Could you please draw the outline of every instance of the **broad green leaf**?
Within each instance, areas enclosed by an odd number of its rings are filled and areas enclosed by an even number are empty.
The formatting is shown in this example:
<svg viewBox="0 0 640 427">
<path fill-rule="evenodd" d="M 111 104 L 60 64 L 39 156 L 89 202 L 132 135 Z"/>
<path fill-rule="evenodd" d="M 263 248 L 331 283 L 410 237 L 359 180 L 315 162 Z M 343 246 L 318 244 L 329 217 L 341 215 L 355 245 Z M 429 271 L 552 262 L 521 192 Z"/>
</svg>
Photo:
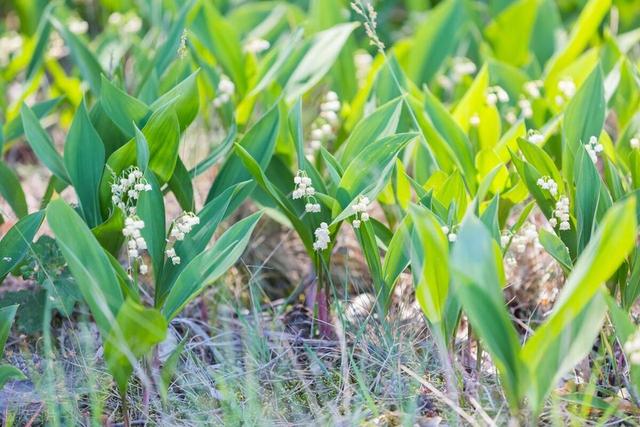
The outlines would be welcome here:
<svg viewBox="0 0 640 427">
<path fill-rule="evenodd" d="M 45 131 L 41 126 L 37 117 L 31 109 L 25 103 L 21 109 L 21 116 L 27 141 L 38 158 L 52 173 L 66 183 L 71 183 L 61 155 L 56 150 L 51 140 Z"/>
<path fill-rule="evenodd" d="M 280 114 L 278 106 L 275 105 L 246 133 L 239 143 L 259 164 L 262 169 L 266 168 L 270 161 L 274 151 L 280 125 Z M 251 175 L 244 167 L 240 158 L 235 153 L 228 158 L 221 168 L 207 196 L 207 202 L 212 200 L 232 185 L 251 179 Z M 251 193 L 253 186 L 249 185 L 236 195 L 230 208 L 233 210 L 241 203 L 243 199 Z"/>
<path fill-rule="evenodd" d="M 176 253 L 181 259 L 188 260 L 192 259 L 204 251 L 221 221 L 231 213 L 228 208 L 234 194 L 241 190 L 249 183 L 243 182 L 230 187 L 214 199 L 206 204 L 198 213 L 199 223 L 192 228 L 191 232 L 186 235 L 184 240 L 176 242 L 174 246 Z M 164 264 L 162 275 L 156 282 L 156 291 L 155 296 L 156 306 L 163 302 L 168 291 L 180 272 L 185 268 L 185 264 L 182 263 L 175 265 L 169 262 Z"/>
<path fill-rule="evenodd" d="M 453 289 L 465 312 L 475 332 L 481 339 L 484 347 L 490 353 L 502 379 L 508 400 L 512 408 L 519 407 L 526 384 L 526 379 L 520 355 L 520 345 L 516 331 L 512 324 L 506 308 L 502 290 L 505 281 L 500 250 L 499 246 L 479 219 L 467 215 L 458 233 L 458 238 L 452 249 L 449 262 L 451 270 Z"/>
<path fill-rule="evenodd" d="M 346 209 L 359 194 L 366 194 L 372 201 L 382 189 L 393 169 L 395 157 L 410 141 L 416 138 L 417 134 L 413 133 L 404 133 L 383 138 L 371 143 L 357 155 L 349 165 L 342 176 L 336 196 L 341 208 Z"/>
<path fill-rule="evenodd" d="M 26 376 L 17 368 L 10 365 L 5 364 L 0 366 L 0 391 L 8 381 L 15 380 L 21 380 L 26 379 Z"/>
<path fill-rule="evenodd" d="M 600 290 L 581 310 L 573 313 L 571 320 L 566 323 L 558 335 L 544 337 L 544 348 L 539 349 L 538 357 L 534 364 L 527 363 L 530 378 L 529 403 L 535 414 L 539 413 L 545 398 L 561 377 L 569 371 L 591 351 L 594 342 L 600 332 L 606 311 L 606 305 L 604 299 L 604 291 Z M 539 329 L 535 334 L 547 332 Z M 532 347 L 530 350 L 524 350 L 524 352 L 535 351 Z"/>
<path fill-rule="evenodd" d="M 309 49 L 306 52 L 289 78 L 284 89 L 288 102 L 292 102 L 318 83 L 331 68 L 351 33 L 359 25 L 356 23 L 343 23 L 335 26 L 327 30 L 316 34 Z"/>
<path fill-rule="evenodd" d="M 557 52 L 549 61 L 546 66 L 547 82 L 551 82 L 554 84 L 558 81 L 563 70 L 582 53 L 597 30 L 602 20 L 609 10 L 611 4 L 611 0 L 590 0 L 583 9 L 577 21 L 573 25 L 569 40 L 566 44 L 563 50 Z"/>
<path fill-rule="evenodd" d="M 194 211 L 194 200 L 193 187 L 191 179 L 192 178 L 181 159 L 178 157 L 173 174 L 167 184 L 169 189 L 173 193 L 181 208 L 185 211 Z"/>
<path fill-rule="evenodd" d="M 46 211 L 47 221 L 55 236 L 58 245 L 69 266 L 72 274 L 98 326 L 104 335 L 108 332 L 123 301 L 123 296 L 118 280 L 107 256 L 94 236 L 77 213 L 62 200 L 55 200 L 49 204 Z"/>
<path fill-rule="evenodd" d="M 19 218 L 23 217 L 28 214 L 28 209 L 25 196 L 18 178 L 5 162 L 0 160 L 0 196 L 9 204 L 15 215 Z"/>
<path fill-rule="evenodd" d="M 167 320 L 173 319 L 183 308 L 209 285 L 213 283 L 239 259 L 249 242 L 252 232 L 263 212 L 257 212 L 231 226 L 215 243 L 211 248 L 201 253 L 191 260 L 173 284 L 161 310 Z"/>
<path fill-rule="evenodd" d="M 10 329 L 13 323 L 18 306 L 19 305 L 11 305 L 4 307 L 0 308 L 0 358 L 2 358 L 4 350 L 5 345 L 9 335 Z"/>
<path fill-rule="evenodd" d="M 117 87 L 102 75 L 100 97 L 101 105 L 105 112 L 109 117 L 127 137 L 132 138 L 135 136 L 135 130 L 136 126 L 142 126 L 151 114 L 151 109 L 143 102 L 131 96 L 121 89 Z"/>
<path fill-rule="evenodd" d="M 512 3 L 497 16 L 493 20 L 485 29 L 485 34 L 486 38 L 492 45 L 495 57 L 503 61 L 517 66 L 526 65 L 529 61 L 529 43 L 537 13 L 537 8 L 539 0 L 519 0 Z M 507 36 L 503 29 L 508 27 L 511 28 Z M 516 21 L 518 25 L 513 25 Z"/>
<path fill-rule="evenodd" d="M 572 178 L 575 159 L 581 144 L 586 144 L 592 136 L 598 137 L 603 127 L 605 115 L 605 105 L 602 70 L 598 65 L 579 89 L 567 106 L 562 123 L 563 157 L 562 167 L 565 180 L 570 183 L 574 182 Z"/>
<path fill-rule="evenodd" d="M 201 2 L 201 7 L 191 24 L 190 28 L 202 43 L 211 53 L 236 85 L 240 94 L 244 94 L 246 90 L 247 86 L 245 75 L 245 61 L 243 57 L 242 50 L 236 30 L 226 21 L 211 3 L 207 2 Z"/>
<path fill-rule="evenodd" d="M 68 174 L 80 202 L 80 207 L 86 221 L 90 228 L 97 226 L 102 220 L 100 209 L 99 188 L 105 162 L 104 146 L 99 135 L 94 128 L 89 118 L 84 102 L 82 102 L 76 112 L 64 146 L 64 162 Z"/>
<path fill-rule="evenodd" d="M 544 248 L 555 260 L 559 262 L 563 269 L 567 272 L 571 271 L 573 267 L 573 263 L 568 249 L 559 237 L 543 228 L 541 228 L 538 233 L 540 242 Z"/>
<path fill-rule="evenodd" d="M 121 396 L 125 395 L 129 379 L 139 358 L 147 354 L 157 344 L 165 339 L 168 325 L 166 320 L 157 309 L 144 307 L 131 299 L 127 299 L 120 308 L 114 322 L 104 343 L 105 361 L 118 386 Z"/>
<path fill-rule="evenodd" d="M 144 222 L 144 227 L 141 231 L 141 235 L 146 240 L 148 253 L 152 261 L 154 276 L 157 282 L 163 269 L 164 253 L 166 242 L 166 231 L 164 201 L 160 185 L 152 171 L 145 174 L 146 181 L 151 185 L 151 190 L 142 192 L 139 197 L 137 207 L 137 214 Z"/>
<path fill-rule="evenodd" d="M 536 372 L 539 365 L 546 363 L 544 357 L 559 337 L 593 299 L 603 283 L 611 277 L 625 260 L 627 255 L 635 244 L 636 232 L 635 198 L 630 198 L 613 206 L 605 216 L 597 231 L 593 236 L 577 261 L 558 298 L 551 314 L 546 322 L 539 328 L 525 345 L 522 353 L 523 359 L 527 364 L 531 372 Z M 539 398 L 545 395 L 552 382 L 538 387 L 535 393 Z"/>
<path fill-rule="evenodd" d="M 403 103 L 402 99 L 396 99 L 385 104 L 360 121 L 350 133 L 341 150 L 339 157 L 342 165 L 346 166 L 363 150 L 370 144 L 378 139 L 389 136 L 396 132 L 402 110 Z"/>
<path fill-rule="evenodd" d="M 0 281 L 14 268 L 24 259 L 41 224 L 44 218 L 44 211 L 40 211 L 26 215 L 15 224 L 0 241 Z"/>
<path fill-rule="evenodd" d="M 412 270 L 415 270 L 414 277 L 418 278 L 415 291 L 417 300 L 425 315 L 431 324 L 438 326 L 442 324 L 449 287 L 449 268 L 448 264 L 449 250 L 449 244 L 440 224 L 434 214 L 428 210 L 417 205 L 411 205 L 410 212 L 415 232 L 422 247 L 421 256 L 414 256 L 414 250 L 411 258 Z"/>
<path fill-rule="evenodd" d="M 408 59 L 408 76 L 419 86 L 430 83 L 448 56 L 452 55 L 465 29 L 464 21 L 465 11 L 463 0 L 448 0 L 442 2 L 430 11 L 418 28 L 414 37 L 412 53 Z"/>
<path fill-rule="evenodd" d="M 193 121 L 197 114 L 199 109 L 199 99 L 197 79 L 200 70 L 197 70 L 190 75 L 174 87 L 165 93 L 152 104 L 150 108 L 154 111 L 163 108 L 168 105 L 171 105 L 177 116 L 180 126 L 181 132 Z"/>
</svg>

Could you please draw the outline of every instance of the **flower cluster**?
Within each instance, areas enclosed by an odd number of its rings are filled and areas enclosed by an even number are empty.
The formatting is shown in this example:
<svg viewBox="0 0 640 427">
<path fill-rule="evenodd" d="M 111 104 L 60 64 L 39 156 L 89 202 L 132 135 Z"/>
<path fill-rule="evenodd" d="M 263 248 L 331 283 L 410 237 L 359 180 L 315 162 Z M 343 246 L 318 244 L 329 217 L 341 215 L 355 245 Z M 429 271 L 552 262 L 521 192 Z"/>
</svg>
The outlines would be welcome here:
<svg viewBox="0 0 640 427">
<path fill-rule="evenodd" d="M 363 86 L 365 82 L 372 65 L 373 59 L 371 55 L 367 52 L 362 50 L 358 50 L 354 55 L 354 63 L 356 71 L 356 77 L 359 87 Z"/>
<path fill-rule="evenodd" d="M 601 153 L 604 149 L 602 144 L 599 143 L 597 137 L 591 136 L 588 143 L 585 146 L 586 150 L 594 164 L 597 163 L 598 157 L 598 153 Z"/>
<path fill-rule="evenodd" d="M 462 57 L 457 57 L 453 59 L 452 74 L 452 80 L 455 82 L 459 82 L 465 76 L 474 74 L 477 69 L 475 63 L 466 58 Z"/>
<path fill-rule="evenodd" d="M 476 113 L 475 113 L 470 117 L 469 122 L 469 124 L 474 127 L 478 127 L 480 123 L 480 118 L 478 114 Z"/>
<path fill-rule="evenodd" d="M 339 124 L 339 118 L 338 114 L 340 110 L 341 106 L 338 96 L 335 92 L 330 91 L 325 94 L 320 105 L 320 114 L 312 124 L 311 129 L 311 139 L 310 144 L 312 149 L 315 150 L 319 149 L 322 143 L 328 141 L 335 139 L 335 131 Z"/>
<path fill-rule="evenodd" d="M 377 14 L 370 1 L 366 1 L 366 5 L 362 4 L 362 0 L 357 0 L 352 2 L 351 3 L 351 8 L 364 19 L 364 28 L 371 45 L 376 47 L 379 51 L 383 51 L 385 47 L 379 38 L 376 32 L 377 24 Z"/>
<path fill-rule="evenodd" d="M 315 230 L 314 234 L 316 239 L 312 246 L 315 251 L 325 250 L 330 242 L 330 238 L 329 234 L 328 225 L 324 222 L 322 222 L 319 227 Z"/>
<path fill-rule="evenodd" d="M 139 273 L 145 275 L 148 271 L 148 267 L 144 262 L 141 255 L 141 251 L 146 250 L 147 246 L 146 242 L 142 236 L 141 231 L 144 227 L 144 223 L 138 216 L 130 216 L 125 219 L 125 226 L 122 232 L 127 240 L 127 252 L 130 263 L 130 265 L 137 261 L 139 262 Z"/>
<path fill-rule="evenodd" d="M 543 86 L 543 82 L 540 80 L 536 80 L 532 81 L 529 81 L 524 84 L 524 90 L 531 98 L 536 99 L 540 98 L 541 94 L 540 90 Z"/>
<path fill-rule="evenodd" d="M 131 167 L 122 172 L 119 178 L 113 174 L 111 187 L 112 199 L 113 204 L 122 210 L 126 216 L 132 216 L 136 215 L 136 207 L 139 196 L 141 192 L 151 191 L 151 186 L 143 176 L 143 173 L 136 167 Z"/>
<path fill-rule="evenodd" d="M 443 232 L 447 237 L 449 242 L 455 242 L 457 239 L 457 234 L 453 231 L 456 227 L 449 228 L 449 226 L 445 225 L 441 227 L 441 228 Z"/>
<path fill-rule="evenodd" d="M 108 19 L 108 23 L 119 29 L 117 30 L 126 33 L 135 33 L 139 31 L 142 27 L 142 20 L 137 15 L 133 14 L 129 14 L 124 15 L 118 12 L 115 12 L 110 15 Z"/>
<path fill-rule="evenodd" d="M 179 256 L 177 256 L 174 246 L 176 242 L 184 240 L 185 236 L 192 230 L 194 226 L 200 224 L 200 218 L 192 212 L 185 212 L 180 216 L 174 220 L 170 228 L 169 238 L 167 239 L 168 247 L 165 251 L 167 258 L 169 258 L 174 265 L 180 264 L 181 260 Z"/>
<path fill-rule="evenodd" d="M 559 81 L 557 86 L 560 94 L 555 97 L 555 101 L 558 106 L 563 105 L 567 99 L 572 98 L 575 94 L 576 90 L 576 86 L 572 78 L 566 77 Z"/>
<path fill-rule="evenodd" d="M 558 187 L 557 183 L 550 177 L 546 176 L 542 177 L 537 180 L 537 184 L 541 189 L 548 190 L 551 195 L 555 197 L 557 195 L 558 191 Z"/>
<path fill-rule="evenodd" d="M 176 241 L 180 241 L 184 240 L 186 234 L 190 232 L 194 226 L 199 224 L 200 220 L 198 216 L 191 212 L 184 213 L 174 221 L 171 228 L 170 237 L 175 239 Z"/>
<path fill-rule="evenodd" d="M 217 95 L 213 102 L 214 108 L 219 108 L 223 105 L 229 102 L 231 98 L 235 92 L 235 85 L 227 76 L 223 74 L 220 78 L 217 89 Z"/>
<path fill-rule="evenodd" d="M 552 227 L 556 227 L 559 220 L 559 230 L 563 231 L 570 229 L 569 198 L 563 195 L 556 203 L 555 208 L 553 212 L 553 217 L 549 221 Z"/>
<path fill-rule="evenodd" d="M 14 54 L 20 50 L 23 44 L 23 40 L 21 36 L 17 33 L 11 33 L 0 38 L 0 66 L 4 66 L 8 65 L 11 55 Z"/>
<path fill-rule="evenodd" d="M 370 217 L 368 212 L 370 201 L 367 196 L 359 196 L 357 203 L 353 205 L 353 209 L 357 218 L 353 220 L 353 227 L 357 229 L 360 227 L 362 221 L 368 221 Z"/>
<path fill-rule="evenodd" d="M 544 140 L 544 136 L 539 132 L 535 130 L 532 129 L 528 131 L 527 139 L 530 143 L 537 144 L 541 144 Z"/>
<path fill-rule="evenodd" d="M 186 29 L 184 29 L 181 35 L 179 44 L 177 52 L 179 58 L 183 59 L 186 57 L 187 53 L 187 39 L 188 35 Z"/>
<path fill-rule="evenodd" d="M 518 101 L 518 106 L 520 109 L 521 113 L 524 118 L 531 118 L 533 115 L 533 110 L 532 105 L 530 100 L 525 97 L 521 96 L 519 100 Z"/>
<path fill-rule="evenodd" d="M 79 18 L 73 17 L 72 16 L 67 23 L 68 28 L 72 33 L 77 34 L 83 34 L 87 33 L 89 27 L 88 22 L 81 19 Z"/>
<path fill-rule="evenodd" d="M 504 248 L 510 240 L 516 252 L 520 254 L 524 253 L 528 245 L 532 244 L 537 249 L 541 248 L 541 245 L 539 241 L 537 229 L 534 223 L 526 222 L 522 227 L 518 233 L 512 235 L 509 231 L 501 236 L 501 243 Z"/>
<path fill-rule="evenodd" d="M 630 363 L 636 365 L 640 365 L 640 329 L 638 329 L 626 342 L 624 345 L 624 350 L 628 355 Z"/>
<path fill-rule="evenodd" d="M 294 183 L 295 187 L 291 197 L 295 200 L 305 198 L 306 202 L 305 207 L 305 211 L 311 213 L 316 213 L 320 212 L 320 205 L 315 198 L 315 189 L 312 185 L 312 181 L 303 170 L 298 170 L 294 179 Z"/>
<path fill-rule="evenodd" d="M 248 53 L 255 54 L 265 51 L 270 48 L 270 42 L 266 40 L 259 38 L 252 38 L 243 46 L 243 50 Z"/>
<path fill-rule="evenodd" d="M 486 92 L 486 102 L 490 105 L 496 105 L 498 102 L 503 103 L 507 103 L 509 100 L 509 96 L 507 92 L 500 86 L 496 85 L 488 88 Z"/>
</svg>

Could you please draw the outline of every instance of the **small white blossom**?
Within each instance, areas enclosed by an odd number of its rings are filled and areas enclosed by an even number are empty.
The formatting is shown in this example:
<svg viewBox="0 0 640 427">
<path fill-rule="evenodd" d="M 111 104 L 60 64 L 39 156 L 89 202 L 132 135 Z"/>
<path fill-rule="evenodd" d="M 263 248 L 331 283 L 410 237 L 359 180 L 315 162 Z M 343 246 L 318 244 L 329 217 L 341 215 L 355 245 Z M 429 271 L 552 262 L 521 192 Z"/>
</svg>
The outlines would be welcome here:
<svg viewBox="0 0 640 427">
<path fill-rule="evenodd" d="M 586 150 L 594 164 L 597 163 L 598 158 L 598 154 L 604 150 L 603 145 L 599 143 L 596 136 L 591 136 L 588 143 L 585 146 Z"/>
<path fill-rule="evenodd" d="M 459 82 L 464 76 L 471 75 L 475 73 L 477 69 L 476 65 L 468 59 L 463 57 L 458 57 L 453 59 L 452 76 L 452 80 L 455 82 Z"/>
<path fill-rule="evenodd" d="M 553 227 L 559 220 L 559 230 L 565 231 L 570 229 L 570 225 L 569 200 L 567 196 L 563 196 L 556 202 L 555 209 L 553 212 L 553 216 L 554 216 L 556 220 L 552 224 Z"/>
<path fill-rule="evenodd" d="M 524 89 L 528 94 L 531 98 L 537 99 L 541 97 L 541 94 L 540 90 L 543 86 L 543 82 L 540 80 L 536 80 L 534 81 L 529 81 L 524 84 Z"/>
<path fill-rule="evenodd" d="M 270 47 L 270 42 L 266 40 L 259 38 L 252 38 L 243 46 L 243 50 L 248 53 L 255 54 L 260 53 L 269 49 Z"/>
<path fill-rule="evenodd" d="M 531 103 L 528 99 L 524 98 L 520 98 L 518 102 L 518 105 L 521 111 L 521 113 L 524 118 L 531 118 L 533 115 L 533 111 Z"/>
<path fill-rule="evenodd" d="M 324 222 L 322 222 L 319 227 L 315 230 L 314 234 L 316 239 L 313 245 L 314 251 L 318 251 L 327 249 L 330 242 L 330 238 L 329 234 L 328 225 Z"/>
<path fill-rule="evenodd" d="M 573 80 L 569 77 L 565 77 L 558 82 L 558 89 L 566 99 L 571 98 L 575 95 L 576 90 L 576 86 Z"/>
<path fill-rule="evenodd" d="M 81 19 L 75 17 L 70 19 L 69 20 L 67 24 L 68 28 L 72 33 L 77 34 L 83 34 L 87 33 L 89 26 L 87 22 Z"/>
<path fill-rule="evenodd" d="M 457 234 L 455 233 L 450 233 L 449 232 L 448 237 L 449 242 L 455 242 L 457 239 Z"/>
<path fill-rule="evenodd" d="M 217 89 L 217 95 L 213 102 L 214 108 L 219 108 L 223 105 L 229 102 L 233 96 L 235 92 L 235 85 L 227 76 L 223 74 L 220 78 Z"/>
<path fill-rule="evenodd" d="M 362 50 L 358 50 L 354 55 L 354 61 L 356 72 L 356 78 L 358 82 L 358 86 L 361 87 L 363 86 L 365 82 L 372 65 L 373 59 L 371 55 L 367 52 Z"/>
<path fill-rule="evenodd" d="M 548 190 L 551 195 L 555 197 L 557 195 L 558 191 L 558 187 L 557 183 L 550 177 L 546 176 L 542 177 L 537 180 L 537 184 L 541 189 Z"/>
<path fill-rule="evenodd" d="M 470 125 L 474 127 L 478 127 L 480 123 L 480 118 L 478 114 L 476 113 L 475 113 L 470 117 L 469 121 Z"/>
<path fill-rule="evenodd" d="M 355 219 L 353 220 L 352 225 L 356 228 L 360 228 L 361 222 L 368 221 L 370 218 L 368 211 L 370 203 L 369 197 L 360 195 L 358 198 L 356 203 L 351 206 L 353 210 L 355 215 Z"/>
<path fill-rule="evenodd" d="M 543 143 L 544 141 L 544 136 L 537 131 L 535 130 L 529 130 L 527 137 L 527 140 L 532 143 L 538 145 Z"/>
<path fill-rule="evenodd" d="M 634 137 L 630 139 L 629 144 L 630 142 L 630 147 L 635 150 L 640 149 L 640 136 L 634 136 Z"/>
<path fill-rule="evenodd" d="M 312 180 L 307 176 L 305 171 L 298 170 L 294 179 L 294 189 L 292 193 L 292 199 L 295 200 L 305 198 L 305 212 L 312 213 L 319 213 L 321 209 L 320 205 L 314 197 L 316 193 L 315 189 L 312 185 Z"/>
<path fill-rule="evenodd" d="M 497 102 L 503 103 L 507 103 L 509 100 L 509 96 L 507 92 L 500 86 L 496 85 L 488 88 L 485 95 L 487 104 L 492 105 L 496 105 Z"/>
<path fill-rule="evenodd" d="M 640 328 L 635 333 L 631 335 L 624 345 L 624 351 L 627 353 L 630 363 L 636 365 L 640 365 Z"/>
</svg>

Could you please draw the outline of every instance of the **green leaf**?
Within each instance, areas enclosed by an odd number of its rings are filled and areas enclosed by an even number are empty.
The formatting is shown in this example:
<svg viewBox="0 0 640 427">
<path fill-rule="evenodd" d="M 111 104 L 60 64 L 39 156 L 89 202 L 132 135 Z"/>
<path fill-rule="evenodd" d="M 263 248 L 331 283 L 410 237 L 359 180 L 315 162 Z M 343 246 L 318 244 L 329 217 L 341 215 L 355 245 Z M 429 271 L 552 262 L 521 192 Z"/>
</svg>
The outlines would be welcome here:
<svg viewBox="0 0 640 427">
<path fill-rule="evenodd" d="M 44 218 L 44 211 L 39 211 L 32 214 L 25 216 L 14 225 L 0 241 L 0 281 L 14 268 L 24 259 L 41 224 Z"/>
<path fill-rule="evenodd" d="M 463 2 L 459 0 L 447 0 L 430 10 L 423 23 L 419 26 L 413 39 L 413 50 L 408 59 L 408 76 L 419 86 L 430 83 L 448 56 L 452 55 L 466 27 L 463 25 L 465 13 Z"/>
<path fill-rule="evenodd" d="M 167 320 L 171 320 L 192 300 L 209 285 L 214 282 L 231 267 L 235 264 L 244 251 L 250 239 L 253 230 L 263 213 L 257 212 L 231 226 L 215 243 L 211 248 L 201 253 L 191 260 L 175 281 L 171 288 L 161 311 Z"/>
<path fill-rule="evenodd" d="M 28 214 L 28 209 L 24 193 L 18 178 L 10 168 L 4 162 L 0 160 L 0 194 L 7 202 L 17 217 L 20 218 Z"/>
<path fill-rule="evenodd" d="M 46 132 L 41 126 L 37 117 L 31 109 L 25 103 L 21 109 L 21 116 L 27 141 L 38 158 L 52 173 L 66 183 L 71 183 L 61 155 L 56 150 L 52 142 Z"/>
<path fill-rule="evenodd" d="M 485 35 L 487 40 L 492 44 L 495 57 L 503 61 L 516 66 L 526 65 L 530 61 L 529 45 L 535 20 L 537 15 L 537 9 L 539 0 L 519 0 L 512 3 L 497 16 L 494 19 L 485 29 Z M 507 26 L 511 28 L 508 35 L 505 35 L 504 30 Z M 515 21 L 519 25 L 512 25 Z"/>
<path fill-rule="evenodd" d="M 57 244 L 66 260 L 80 290 L 93 315 L 100 330 L 105 334 L 109 331 L 117 313 L 124 300 L 118 280 L 107 256 L 96 239 L 77 213 L 62 200 L 55 200 L 47 206 L 46 214 L 49 225 L 55 235 Z"/>
<path fill-rule="evenodd" d="M 83 100 L 76 112 L 64 146 L 64 163 L 70 179 L 78 197 L 83 215 L 90 228 L 97 226 L 102 220 L 100 209 L 99 188 L 105 162 L 105 155 L 104 146 L 99 135 L 94 128 L 89 117 Z"/>
<path fill-rule="evenodd" d="M 567 106 L 562 122 L 563 158 L 562 166 L 565 179 L 568 183 L 572 182 L 574 163 L 581 144 L 586 144 L 592 136 L 598 137 L 603 127 L 605 115 L 605 102 L 602 70 L 598 65 L 578 90 Z"/>
<path fill-rule="evenodd" d="M 163 108 L 167 105 L 171 105 L 177 115 L 181 131 L 187 128 L 196 117 L 199 109 L 199 95 L 197 81 L 199 70 L 197 70 L 190 75 L 170 90 L 165 93 L 152 104 L 151 108 L 155 110 Z"/>
<path fill-rule="evenodd" d="M 136 151 L 136 159 L 138 168 L 144 173 L 146 173 L 149 164 L 150 154 L 149 147 L 145 137 L 143 133 L 134 124 Z"/>
<path fill-rule="evenodd" d="M 224 70 L 231 78 L 236 85 L 241 95 L 245 93 L 247 86 L 245 74 L 245 61 L 242 53 L 243 51 L 236 30 L 221 15 L 211 3 L 207 2 L 201 2 L 201 7 L 191 24 L 191 30 L 216 59 Z"/>
<path fill-rule="evenodd" d="M 327 30 L 315 34 L 310 47 L 306 52 L 289 78 L 284 89 L 287 96 L 287 101 L 290 103 L 307 92 L 311 88 L 317 84 L 331 68 L 351 33 L 359 25 L 356 23 L 343 23 L 335 26 Z"/>
<path fill-rule="evenodd" d="M 275 105 L 246 133 L 239 143 L 258 163 L 262 169 L 266 169 L 270 161 L 273 154 L 280 125 L 280 113 L 277 105 Z M 212 200 L 232 185 L 251 179 L 251 175 L 244 167 L 241 159 L 234 152 L 225 162 L 221 168 L 210 190 L 206 200 L 208 202 Z M 236 194 L 230 208 L 232 211 L 241 203 L 244 198 L 250 194 L 254 187 L 250 185 L 246 187 L 240 192 Z"/>
<path fill-rule="evenodd" d="M 544 248 L 555 260 L 559 262 L 563 269 L 567 272 L 572 270 L 573 266 L 569 250 L 559 237 L 543 228 L 540 228 L 538 234 L 540 242 Z"/>
<path fill-rule="evenodd" d="M 364 149 L 375 141 L 384 137 L 390 136 L 396 132 L 402 110 L 403 100 L 398 98 L 383 105 L 366 117 L 360 120 L 352 131 L 342 147 L 339 157 L 341 164 L 346 167 Z"/>
<path fill-rule="evenodd" d="M 173 193 L 181 208 L 186 211 L 190 211 L 194 210 L 194 200 L 193 187 L 191 177 L 182 160 L 178 157 L 173 174 L 167 184 L 169 189 Z"/>
<path fill-rule="evenodd" d="M 539 328 L 525 345 L 522 354 L 531 372 L 537 372 L 537 367 L 547 363 L 544 358 L 556 341 L 583 310 L 589 305 L 604 282 L 615 273 L 635 244 L 636 232 L 635 198 L 630 198 L 613 206 L 606 215 L 579 258 L 565 284 L 547 321 Z M 535 402 L 539 403 L 553 383 L 551 378 L 547 378 L 549 383 L 534 385 Z"/>
<path fill-rule="evenodd" d="M 2 358 L 4 350 L 5 345 L 9 335 L 10 329 L 13 323 L 18 306 L 19 305 L 11 305 L 4 307 L 0 308 L 0 358 Z"/>
<path fill-rule="evenodd" d="M 571 33 L 568 41 L 563 50 L 557 52 L 549 61 L 546 66 L 547 81 L 556 82 L 561 78 L 560 74 L 566 68 L 582 53 L 596 32 L 602 20 L 608 12 L 611 5 L 611 0 L 590 0 L 583 8 L 577 21 L 573 24 Z"/>
<path fill-rule="evenodd" d="M 463 307 L 475 332 L 482 340 L 484 346 L 491 355 L 501 377 L 509 404 L 513 409 L 518 408 L 522 399 L 526 380 L 520 355 L 520 347 L 516 330 L 513 326 L 506 308 L 502 290 L 505 280 L 502 265 L 502 258 L 499 247 L 484 225 L 475 216 L 467 216 L 459 231 L 457 241 L 453 247 L 450 258 L 450 266 L 454 291 Z"/>
<path fill-rule="evenodd" d="M 157 344 L 165 339 L 168 326 L 166 320 L 157 309 L 144 307 L 131 299 L 127 299 L 122 305 L 116 316 L 115 321 L 104 343 L 105 359 L 108 368 L 117 383 L 121 396 L 125 395 L 127 389 L 128 381 L 139 358 L 147 354 Z"/>
<path fill-rule="evenodd" d="M 26 379 L 26 376 L 18 369 L 10 365 L 3 364 L 5 365 L 0 365 L 0 391 L 8 381 L 15 380 L 21 380 Z"/>
<path fill-rule="evenodd" d="M 382 190 L 395 165 L 394 161 L 399 152 L 412 140 L 416 138 L 417 133 L 403 133 L 380 139 L 370 144 L 353 159 L 342 176 L 336 196 L 341 208 L 346 209 L 355 199 L 358 195 L 365 194 L 372 200 L 376 198 L 378 193 Z"/>
<path fill-rule="evenodd" d="M 449 246 L 446 235 L 442 232 L 440 223 L 432 212 L 417 205 L 411 205 L 409 209 L 414 229 L 422 249 L 419 255 L 415 250 L 411 250 L 411 258 L 412 270 L 417 279 L 416 290 L 416 298 L 425 315 L 431 324 L 438 326 L 442 326 L 449 286 L 449 268 L 448 264 Z"/>
<path fill-rule="evenodd" d="M 147 172 L 145 175 L 146 180 L 151 186 L 151 191 L 145 191 L 140 194 L 137 206 L 137 214 L 144 222 L 144 227 L 141 231 L 141 235 L 146 240 L 148 253 L 152 261 L 154 277 L 158 280 L 162 271 L 164 259 L 164 253 L 166 242 L 166 231 L 164 201 L 160 185 L 152 172 Z"/>
<path fill-rule="evenodd" d="M 100 99 L 102 107 L 109 117 L 127 137 L 132 138 L 135 136 L 135 131 L 136 125 L 142 125 L 146 119 L 148 119 L 152 111 L 145 103 L 131 96 L 121 89 L 112 84 L 105 76 L 102 75 Z"/>
</svg>

